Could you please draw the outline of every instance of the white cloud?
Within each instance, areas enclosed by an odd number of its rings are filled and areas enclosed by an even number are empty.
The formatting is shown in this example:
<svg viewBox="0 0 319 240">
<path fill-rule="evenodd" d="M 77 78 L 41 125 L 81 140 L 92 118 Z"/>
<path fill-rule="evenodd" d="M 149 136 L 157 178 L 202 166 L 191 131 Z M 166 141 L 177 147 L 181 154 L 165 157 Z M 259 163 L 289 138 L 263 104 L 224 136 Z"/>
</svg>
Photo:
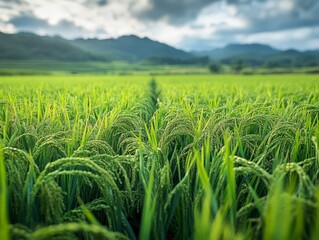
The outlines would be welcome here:
<svg viewBox="0 0 319 240">
<path fill-rule="evenodd" d="M 36 0 L 21 0 L 19 3 L 15 1 L 5 2 L 0 2 L 0 31 L 13 32 L 24 29 L 11 24 L 11 20 L 20 16 L 32 16 L 49 24 L 47 28 L 38 28 L 33 31 L 39 34 L 59 34 L 67 38 L 84 37 L 90 37 L 107 38 L 130 34 L 136 34 L 140 36 L 145 36 L 185 49 L 194 49 L 211 48 L 235 42 L 258 42 L 271 44 L 278 47 L 283 47 L 288 42 L 289 47 L 309 48 L 317 45 L 312 33 L 314 29 L 319 26 L 319 20 L 314 17 L 319 5 L 313 0 L 307 1 L 314 3 L 306 5 L 302 0 L 290 0 L 242 1 L 236 1 L 232 4 L 228 4 L 227 1 L 215 0 L 210 3 L 205 0 L 200 1 L 201 7 L 196 14 L 186 15 L 189 19 L 183 24 L 174 25 L 171 20 L 175 9 L 170 9 L 169 15 L 165 14 L 157 21 L 139 18 L 136 13 L 144 11 L 153 7 L 150 0 L 110 0 L 101 2 L 97 0 L 54 0 L 50 1 Z M 180 2 L 188 6 L 192 6 L 197 3 L 186 0 Z M 160 3 L 163 11 L 165 3 L 172 4 L 167 0 Z M 32 26 L 26 27 L 24 24 L 25 30 L 32 30 Z M 184 11 L 177 11 L 179 17 Z M 157 10 L 152 8 L 152 12 Z M 62 26 L 67 26 L 64 30 Z"/>
<path fill-rule="evenodd" d="M 14 26 L 11 24 L 5 24 L 2 22 L 0 22 L 0 31 L 8 33 L 14 33 L 16 32 Z"/>
<path fill-rule="evenodd" d="M 314 32 L 319 32 L 319 27 L 316 28 L 304 27 L 302 28 L 292 29 L 286 30 L 276 31 L 261 33 L 252 34 L 248 36 L 242 35 L 238 37 L 238 41 L 245 43 L 252 43 L 257 42 L 271 45 L 278 48 L 285 49 L 297 47 L 300 49 L 319 48 L 319 42 L 316 40 L 316 44 L 311 37 Z"/>
</svg>

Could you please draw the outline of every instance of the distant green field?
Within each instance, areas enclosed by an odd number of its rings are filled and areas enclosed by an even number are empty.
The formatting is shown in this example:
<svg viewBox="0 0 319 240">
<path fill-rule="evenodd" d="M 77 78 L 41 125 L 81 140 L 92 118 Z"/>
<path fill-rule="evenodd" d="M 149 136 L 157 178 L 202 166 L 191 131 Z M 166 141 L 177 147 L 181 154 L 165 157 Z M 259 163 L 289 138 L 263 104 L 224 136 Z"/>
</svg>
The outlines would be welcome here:
<svg viewBox="0 0 319 240">
<path fill-rule="evenodd" d="M 210 74 L 208 66 L 202 65 L 159 65 L 142 62 L 132 63 L 123 61 L 103 62 L 90 61 L 86 62 L 73 62 L 49 60 L 29 60 L 25 61 L 21 60 L 0 60 L 0 75 L 50 75 L 81 75 L 85 74 L 90 75 L 175 75 Z M 255 68 L 245 67 L 237 74 L 246 75 L 258 75 L 281 74 L 319 74 L 319 67 L 287 68 L 267 68 L 261 67 Z M 224 65 L 220 74 L 235 74 L 234 70 L 230 66 Z"/>
<path fill-rule="evenodd" d="M 176 75 L 163 75 L 151 76 L 147 75 L 63 75 L 41 76 L 0 76 L 0 239 L 200 239 L 319 239 L 319 77 L 315 75 Z"/>
<path fill-rule="evenodd" d="M 30 75 L 53 74 L 107 74 L 111 75 L 118 74 L 124 75 L 159 74 L 182 74 L 187 73 L 204 74 L 209 72 L 207 66 L 193 66 L 185 65 L 187 66 L 171 65 L 155 65 L 143 63 L 114 62 L 68 62 L 62 61 L 42 60 L 29 60 L 25 61 L 21 60 L 0 60 L 0 75 Z"/>
</svg>

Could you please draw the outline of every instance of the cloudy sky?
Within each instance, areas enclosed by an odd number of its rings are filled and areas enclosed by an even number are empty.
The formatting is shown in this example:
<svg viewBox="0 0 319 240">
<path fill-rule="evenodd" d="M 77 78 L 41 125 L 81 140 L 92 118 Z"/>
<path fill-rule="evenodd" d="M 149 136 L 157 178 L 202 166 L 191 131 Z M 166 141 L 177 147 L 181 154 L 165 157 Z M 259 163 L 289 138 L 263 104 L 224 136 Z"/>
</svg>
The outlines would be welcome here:
<svg viewBox="0 0 319 240">
<path fill-rule="evenodd" d="M 300 49 L 319 49 L 319 0 L 0 0 L 0 32 L 13 33 L 23 31 L 32 32 L 42 35 L 59 35 L 69 39 L 81 37 L 86 38 L 107 38 L 130 34 L 134 34 L 143 37 L 148 37 L 187 50 L 204 50 L 224 46 L 230 43 L 250 43 L 254 42 L 265 43 L 281 49 L 295 48 Z"/>
</svg>

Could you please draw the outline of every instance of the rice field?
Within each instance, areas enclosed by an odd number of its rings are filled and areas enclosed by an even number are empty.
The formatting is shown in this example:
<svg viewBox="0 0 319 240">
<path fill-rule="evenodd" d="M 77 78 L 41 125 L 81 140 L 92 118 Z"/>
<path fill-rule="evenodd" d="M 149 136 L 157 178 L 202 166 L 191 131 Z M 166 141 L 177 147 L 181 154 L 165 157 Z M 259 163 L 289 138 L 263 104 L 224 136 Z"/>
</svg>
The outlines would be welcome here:
<svg viewBox="0 0 319 240">
<path fill-rule="evenodd" d="M 155 80 L 148 76 L 54 76 L 0 77 L 0 239 L 216 239 L 319 239 L 319 77 L 314 75 L 233 76 L 193 75 L 173 76 L 156 76 Z"/>
</svg>

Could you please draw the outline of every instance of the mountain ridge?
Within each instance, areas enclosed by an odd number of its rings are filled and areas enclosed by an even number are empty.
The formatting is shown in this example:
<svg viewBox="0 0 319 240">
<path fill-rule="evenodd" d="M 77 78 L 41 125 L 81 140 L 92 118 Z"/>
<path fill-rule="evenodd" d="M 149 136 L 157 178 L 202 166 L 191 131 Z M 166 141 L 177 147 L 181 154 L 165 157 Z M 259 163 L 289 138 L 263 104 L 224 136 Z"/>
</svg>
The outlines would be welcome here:
<svg viewBox="0 0 319 240">
<path fill-rule="evenodd" d="M 115 60 L 139 61 L 144 60 L 151 57 L 166 57 L 179 58 L 184 59 L 193 57 L 191 54 L 168 45 L 148 38 L 147 37 L 141 38 L 135 35 L 125 35 L 118 38 L 105 39 L 101 40 L 95 39 L 76 39 L 72 41 L 74 45 L 83 49 L 88 50 L 90 49 L 93 52 L 107 52 L 114 56 Z"/>
<path fill-rule="evenodd" d="M 91 53 L 74 47 L 69 41 L 57 36 L 49 37 L 51 36 L 40 36 L 30 33 L 23 32 L 15 34 L 10 34 L 0 33 L 0 59 L 9 60 L 27 60 L 34 59 L 41 60 L 45 59 L 58 60 L 81 61 L 87 61 L 91 60 L 96 61 L 106 61 L 106 58 L 98 54 L 91 54 Z"/>
<path fill-rule="evenodd" d="M 5 60 L 28 60 L 32 59 L 43 60 L 41 59 L 72 61 L 111 61 L 116 60 L 132 62 L 148 61 L 155 64 L 190 64 L 195 63 L 206 64 L 205 56 L 209 56 L 210 61 L 216 61 L 227 64 L 240 60 L 244 61 L 251 66 L 259 66 L 267 64 L 271 66 L 276 66 L 281 64 L 280 62 L 287 64 L 292 62 L 300 65 L 304 62 L 310 65 L 314 65 L 319 63 L 319 49 L 302 51 L 294 49 L 280 50 L 268 45 L 257 43 L 245 44 L 235 43 L 229 44 L 224 47 L 199 52 L 197 51 L 187 52 L 158 41 L 145 37 L 141 37 L 134 35 L 124 35 L 117 38 L 100 39 L 94 38 L 80 38 L 72 40 L 68 40 L 58 36 L 41 36 L 31 33 L 24 32 L 13 34 L 9 34 L 0 32 L 0 59 Z"/>
<path fill-rule="evenodd" d="M 233 43 L 225 46 L 226 47 L 217 48 L 210 50 L 206 51 L 194 52 L 192 53 L 196 56 L 203 56 L 205 55 L 210 57 L 210 59 L 215 60 L 221 60 L 226 58 L 244 54 L 253 54 L 266 55 L 273 54 L 280 51 L 268 45 L 256 43 L 246 44 Z"/>
</svg>

